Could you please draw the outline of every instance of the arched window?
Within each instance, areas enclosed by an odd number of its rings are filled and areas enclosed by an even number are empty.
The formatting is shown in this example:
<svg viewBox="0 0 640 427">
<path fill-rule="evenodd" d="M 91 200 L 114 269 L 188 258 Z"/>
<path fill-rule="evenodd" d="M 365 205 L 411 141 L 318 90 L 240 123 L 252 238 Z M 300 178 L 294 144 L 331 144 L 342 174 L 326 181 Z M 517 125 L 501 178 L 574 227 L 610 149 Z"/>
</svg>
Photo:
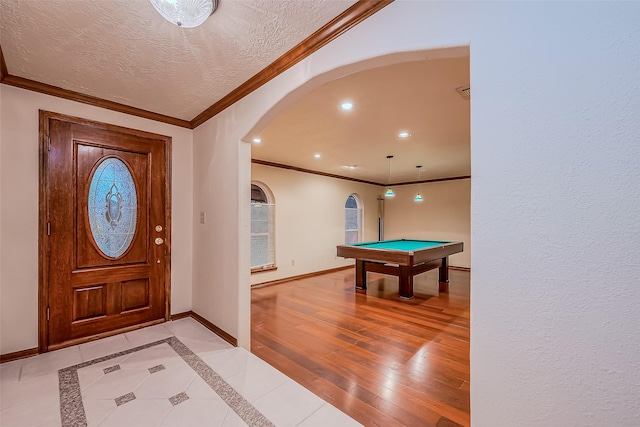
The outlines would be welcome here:
<svg viewBox="0 0 640 427">
<path fill-rule="evenodd" d="M 269 190 L 264 184 L 256 184 L 252 183 L 251 188 L 251 266 L 252 272 L 271 268 L 275 267 L 275 231 L 274 212 L 275 206 Z"/>
<path fill-rule="evenodd" d="M 351 194 L 347 199 L 345 205 L 345 244 L 351 244 L 360 242 L 362 238 L 362 210 L 360 202 L 357 195 Z"/>
</svg>

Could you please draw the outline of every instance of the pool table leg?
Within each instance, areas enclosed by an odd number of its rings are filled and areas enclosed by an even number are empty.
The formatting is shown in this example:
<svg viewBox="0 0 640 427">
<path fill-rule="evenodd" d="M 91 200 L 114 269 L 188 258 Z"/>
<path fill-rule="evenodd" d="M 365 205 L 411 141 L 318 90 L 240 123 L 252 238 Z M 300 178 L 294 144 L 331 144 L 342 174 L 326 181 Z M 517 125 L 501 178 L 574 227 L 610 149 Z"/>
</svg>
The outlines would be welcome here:
<svg viewBox="0 0 640 427">
<path fill-rule="evenodd" d="M 413 291 L 413 273 L 410 266 L 404 266 L 400 265 L 399 268 L 399 294 L 402 299 L 413 299 L 414 296 Z"/>
<path fill-rule="evenodd" d="M 444 257 L 442 260 L 442 264 L 439 268 L 439 292 L 448 292 L 449 288 L 449 284 L 448 263 L 448 257 Z"/>
<path fill-rule="evenodd" d="M 366 268 L 365 268 L 363 260 L 356 259 L 356 281 L 355 288 L 358 289 L 366 290 L 367 288 Z"/>
</svg>

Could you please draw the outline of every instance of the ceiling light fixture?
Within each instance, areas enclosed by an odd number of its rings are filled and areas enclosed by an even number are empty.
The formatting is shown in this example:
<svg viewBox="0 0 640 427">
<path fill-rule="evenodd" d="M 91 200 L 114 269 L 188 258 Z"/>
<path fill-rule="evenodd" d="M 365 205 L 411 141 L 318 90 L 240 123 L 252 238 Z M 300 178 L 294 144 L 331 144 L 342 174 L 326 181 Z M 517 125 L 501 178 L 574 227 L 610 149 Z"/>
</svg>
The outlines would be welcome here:
<svg viewBox="0 0 640 427">
<path fill-rule="evenodd" d="M 391 159 L 395 156 L 391 155 L 387 155 L 388 163 L 388 185 L 389 185 L 386 191 L 385 196 L 386 198 L 390 198 L 395 196 L 395 194 L 390 186 L 390 182 L 391 182 L 390 178 L 391 174 Z"/>
<path fill-rule="evenodd" d="M 352 110 L 354 106 L 353 103 L 349 102 L 345 102 L 341 104 L 341 109 L 344 110 L 349 111 L 347 110 Z"/>
<path fill-rule="evenodd" d="M 262 139 L 257 137 L 255 138 L 253 138 L 253 142 L 258 144 L 262 142 Z"/>
<path fill-rule="evenodd" d="M 423 197 L 421 196 L 420 189 L 420 179 L 421 165 L 416 166 L 416 167 L 418 171 L 418 192 L 414 199 L 415 202 L 419 202 L 423 201 Z"/>
<path fill-rule="evenodd" d="M 322 156 L 318 153 L 316 153 L 315 155 L 314 153 L 314 158 L 318 159 L 319 158 Z"/>
<path fill-rule="evenodd" d="M 218 5 L 218 0 L 149 0 L 155 9 L 168 21 L 180 27 L 187 28 L 192 28 L 201 25 L 208 17 L 214 13 Z"/>
<path fill-rule="evenodd" d="M 398 137 L 402 138 L 406 138 L 410 136 L 410 133 L 406 131 L 405 131 L 398 133 Z"/>
</svg>

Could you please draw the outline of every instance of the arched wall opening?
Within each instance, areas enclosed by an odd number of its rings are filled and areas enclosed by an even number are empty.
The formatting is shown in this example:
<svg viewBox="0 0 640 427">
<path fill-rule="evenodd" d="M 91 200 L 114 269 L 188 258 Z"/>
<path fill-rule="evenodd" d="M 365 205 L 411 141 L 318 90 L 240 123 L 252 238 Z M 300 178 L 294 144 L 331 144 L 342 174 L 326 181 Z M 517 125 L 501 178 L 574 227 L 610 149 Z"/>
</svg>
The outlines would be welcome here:
<svg viewBox="0 0 640 427">
<path fill-rule="evenodd" d="M 334 68 L 312 78 L 290 90 L 277 100 L 270 100 L 272 103 L 241 138 L 243 148 L 250 152 L 254 150 L 250 147 L 264 148 L 269 142 L 262 140 L 258 143 L 251 143 L 254 139 L 260 137 L 263 130 L 283 112 L 316 89 L 334 81 L 359 73 L 394 65 L 427 62 L 431 60 L 466 58 L 466 72 L 469 73 L 468 66 L 469 46 L 459 46 L 457 47 L 399 52 L 370 58 Z M 241 287 L 260 284 L 275 280 L 332 268 L 336 265 L 302 271 L 296 269 L 299 265 L 298 260 L 287 256 L 280 256 L 284 252 L 277 248 L 278 258 L 277 271 L 247 275 L 246 280 L 241 282 Z M 379 234 L 379 201 L 383 189 L 379 188 L 373 197 L 364 191 L 359 195 L 361 204 L 366 205 L 370 211 L 362 214 L 366 222 L 373 221 L 362 241 L 378 240 Z M 262 180 L 278 195 L 280 188 L 262 173 L 254 174 L 258 170 L 263 170 L 268 167 L 261 164 L 251 163 L 249 165 L 250 181 Z M 341 195 L 340 204 L 334 203 L 336 207 L 341 209 L 341 239 L 344 240 L 344 202 L 350 194 L 361 192 L 352 188 Z M 285 208 L 279 208 L 278 213 L 280 221 L 285 213 Z M 445 240 L 443 236 L 428 235 L 424 238 L 435 238 Z M 468 195 L 470 186 L 468 180 L 464 183 Z M 279 246 L 285 240 L 278 237 L 276 241 Z M 468 267 L 468 264 L 452 264 L 456 266 Z M 413 187 L 406 186 L 406 191 L 413 191 Z M 299 173 L 300 176 L 305 175 L 304 179 L 308 178 L 309 174 Z M 276 227 L 279 233 L 286 227 Z M 467 229 L 471 219 L 467 218 Z M 467 245 L 467 255 L 471 246 Z M 469 242 L 468 233 L 465 241 Z"/>
<path fill-rule="evenodd" d="M 332 69 L 310 79 L 288 93 L 273 104 L 259 119 L 243 137 L 242 142 L 251 143 L 254 137 L 260 133 L 276 116 L 289 106 L 313 90 L 329 82 L 354 73 L 399 63 L 436 59 L 469 57 L 469 46 L 457 46 L 444 48 L 399 52 L 379 56 L 359 61 Z"/>
</svg>

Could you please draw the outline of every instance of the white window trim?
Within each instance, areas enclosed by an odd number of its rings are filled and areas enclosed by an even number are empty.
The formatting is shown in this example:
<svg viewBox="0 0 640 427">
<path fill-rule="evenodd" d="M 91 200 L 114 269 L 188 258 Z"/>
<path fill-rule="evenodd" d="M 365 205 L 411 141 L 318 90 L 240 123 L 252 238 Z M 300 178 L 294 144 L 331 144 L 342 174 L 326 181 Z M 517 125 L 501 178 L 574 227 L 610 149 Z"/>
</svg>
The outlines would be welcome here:
<svg viewBox="0 0 640 427">
<path fill-rule="evenodd" d="M 260 188 L 264 193 L 267 199 L 267 203 L 257 202 L 258 203 L 250 202 L 253 204 L 267 206 L 271 207 L 273 217 L 270 225 L 272 229 L 272 233 L 267 232 L 257 233 L 250 232 L 250 238 L 263 236 L 267 236 L 268 243 L 270 246 L 267 250 L 271 249 L 273 253 L 273 261 L 263 264 L 251 266 L 251 273 L 276 270 L 277 269 L 276 262 L 276 234 L 275 205 L 273 195 L 269 187 L 264 183 L 257 181 L 251 181 L 251 184 Z M 270 234 L 273 238 L 268 239 Z"/>
<path fill-rule="evenodd" d="M 354 210 L 358 212 L 358 220 L 359 228 L 353 229 L 348 229 L 345 220 L 344 233 L 344 240 L 347 245 L 347 233 L 357 231 L 357 239 L 356 243 L 363 242 L 363 232 L 364 214 L 363 203 L 361 199 L 357 193 L 352 193 L 347 196 L 347 201 L 352 195 L 356 202 L 356 208 L 350 208 L 344 207 L 345 213 L 345 218 L 347 210 Z M 345 203 L 346 206 L 346 200 Z"/>
</svg>

